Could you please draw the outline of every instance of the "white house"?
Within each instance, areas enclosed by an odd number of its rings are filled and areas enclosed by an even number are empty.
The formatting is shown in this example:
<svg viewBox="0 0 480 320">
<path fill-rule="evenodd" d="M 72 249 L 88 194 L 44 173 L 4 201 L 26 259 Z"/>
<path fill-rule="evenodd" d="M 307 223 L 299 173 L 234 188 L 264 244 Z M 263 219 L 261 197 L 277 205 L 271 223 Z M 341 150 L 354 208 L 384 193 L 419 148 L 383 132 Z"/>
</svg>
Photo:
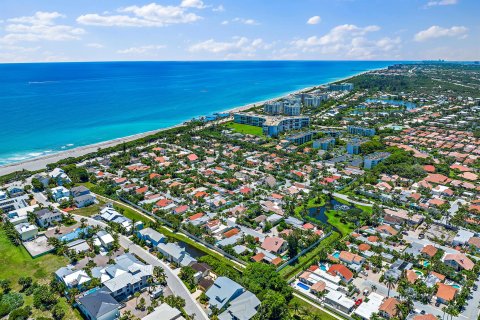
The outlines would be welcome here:
<svg viewBox="0 0 480 320">
<path fill-rule="evenodd" d="M 70 191 L 66 188 L 62 186 L 60 186 L 50 189 L 53 199 L 57 202 L 68 201 L 70 196 Z"/>
<path fill-rule="evenodd" d="M 29 224 L 30 223 L 20 223 L 15 226 L 15 228 L 20 237 L 21 240 L 24 241 L 30 240 L 34 238 L 35 238 L 38 233 L 38 229 L 37 226 Z"/>
<path fill-rule="evenodd" d="M 49 173 L 49 176 L 54 179 L 55 179 L 58 185 L 61 186 L 66 183 L 70 183 L 72 181 L 64 171 L 63 169 L 59 168 L 55 168 L 54 170 Z"/>
</svg>

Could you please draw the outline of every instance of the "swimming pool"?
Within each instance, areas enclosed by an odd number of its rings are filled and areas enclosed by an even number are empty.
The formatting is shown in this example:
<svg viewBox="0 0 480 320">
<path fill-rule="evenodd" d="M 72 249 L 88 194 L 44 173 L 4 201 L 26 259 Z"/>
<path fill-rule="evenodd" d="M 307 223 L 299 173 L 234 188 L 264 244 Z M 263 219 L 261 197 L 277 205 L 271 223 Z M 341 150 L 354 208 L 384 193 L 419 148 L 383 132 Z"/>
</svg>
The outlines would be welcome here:
<svg viewBox="0 0 480 320">
<path fill-rule="evenodd" d="M 430 262 L 428 261 L 424 261 L 423 264 L 424 267 L 428 267 L 430 264 Z"/>
<path fill-rule="evenodd" d="M 325 265 L 321 264 L 319 265 L 321 266 L 319 266 L 321 270 L 326 271 L 327 271 L 327 267 Z"/>
<path fill-rule="evenodd" d="M 86 232 L 89 228 L 90 227 L 85 227 L 87 228 L 78 228 L 71 232 L 60 237 L 59 240 L 61 241 L 70 242 L 79 238 L 81 234 Z"/>
<path fill-rule="evenodd" d="M 458 289 L 462 288 L 459 286 L 461 285 L 456 284 L 453 284 L 452 287 Z"/>
<path fill-rule="evenodd" d="M 334 252 L 332 256 L 337 259 L 339 258 L 340 254 L 341 253 L 337 251 L 335 252 Z"/>
<path fill-rule="evenodd" d="M 420 275 L 418 276 L 423 276 L 423 273 L 421 271 L 415 270 L 415 274 Z"/>
<path fill-rule="evenodd" d="M 298 281 L 297 286 L 303 289 L 304 290 L 308 291 L 309 289 L 309 287 L 303 283 L 299 282 Z"/>
</svg>

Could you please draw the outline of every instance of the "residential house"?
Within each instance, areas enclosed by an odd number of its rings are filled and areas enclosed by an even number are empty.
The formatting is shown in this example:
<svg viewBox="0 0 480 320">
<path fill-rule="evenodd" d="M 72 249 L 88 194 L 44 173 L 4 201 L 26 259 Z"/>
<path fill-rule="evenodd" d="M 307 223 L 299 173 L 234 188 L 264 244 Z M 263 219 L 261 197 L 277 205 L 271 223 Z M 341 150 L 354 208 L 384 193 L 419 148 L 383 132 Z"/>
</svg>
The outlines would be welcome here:
<svg viewBox="0 0 480 320">
<path fill-rule="evenodd" d="M 92 280 L 85 271 L 81 269 L 79 270 L 74 270 L 71 268 L 66 267 L 62 267 L 55 272 L 55 277 L 65 285 L 67 289 L 77 288 L 77 289 L 81 290 Z"/>
<path fill-rule="evenodd" d="M 447 265 L 452 267 L 456 270 L 458 271 L 465 270 L 472 270 L 475 264 L 465 255 L 461 253 L 457 253 L 459 254 L 446 254 L 444 257 L 443 262 Z"/>
<path fill-rule="evenodd" d="M 78 306 L 80 310 L 87 320 L 114 320 L 120 317 L 120 310 L 121 306 L 111 295 L 107 288 L 102 288 L 102 289 L 94 291 L 77 299 Z"/>
<path fill-rule="evenodd" d="M 349 314 L 353 309 L 355 305 L 355 303 L 352 299 L 348 298 L 345 294 L 339 291 L 330 291 L 325 295 L 324 300 L 324 302 L 345 313 Z"/>
<path fill-rule="evenodd" d="M 264 249 L 268 251 L 273 253 L 280 254 L 285 251 L 287 247 L 287 243 L 284 239 L 277 237 L 266 237 L 261 246 Z"/>
<path fill-rule="evenodd" d="M 12 224 L 16 225 L 16 224 L 28 222 L 28 215 L 29 213 L 33 213 L 36 208 L 38 208 L 38 205 L 35 205 L 31 206 L 25 207 L 14 210 L 13 210 L 7 213 L 6 217 Z"/>
<path fill-rule="evenodd" d="M 137 237 L 142 240 L 144 241 L 150 246 L 156 247 L 159 243 L 165 243 L 166 241 L 166 237 L 162 234 L 155 230 L 149 227 L 144 229 L 137 231 Z"/>
<path fill-rule="evenodd" d="M 69 183 L 72 181 L 64 171 L 63 169 L 59 168 L 55 168 L 54 170 L 49 173 L 49 176 L 57 182 L 57 185 L 61 186 L 67 183 Z"/>
<path fill-rule="evenodd" d="M 96 198 L 94 195 L 90 194 L 84 194 L 86 195 L 81 195 L 73 198 L 74 202 L 74 203 L 77 208 L 81 208 L 94 204 L 96 200 Z"/>
<path fill-rule="evenodd" d="M 184 318 L 179 310 L 175 308 L 171 307 L 168 304 L 164 303 L 154 309 L 155 310 L 141 319 L 144 320 L 159 320 L 157 319 L 166 320 L 183 320 Z"/>
<path fill-rule="evenodd" d="M 109 233 L 103 230 L 100 230 L 96 235 L 96 243 L 94 244 L 101 246 L 106 249 L 110 249 L 114 242 L 114 240 L 113 236 Z"/>
<path fill-rule="evenodd" d="M 380 306 L 379 310 L 379 314 L 384 317 L 384 318 L 389 319 L 396 317 L 398 313 L 397 305 L 401 303 L 395 298 L 390 297 L 383 301 L 383 302 Z"/>
<path fill-rule="evenodd" d="M 124 299 L 147 286 L 147 280 L 153 276 L 153 266 L 144 264 L 131 254 L 127 253 L 115 258 L 115 265 L 110 265 L 105 268 L 105 272 L 111 278 L 103 283 L 104 286 L 110 290 L 113 297 L 120 300 Z"/>
<path fill-rule="evenodd" d="M 335 276 L 339 276 L 343 282 L 347 283 L 347 284 L 353 280 L 353 273 L 345 266 L 341 264 L 332 264 L 328 270 L 328 274 L 329 273 Z"/>
<path fill-rule="evenodd" d="M 35 211 L 34 213 L 36 217 L 36 222 L 40 227 L 45 228 L 46 228 L 53 225 L 58 222 L 62 221 L 63 217 L 62 213 L 58 211 L 53 211 L 53 212 L 47 209 L 42 209 L 38 211 Z"/>
<path fill-rule="evenodd" d="M 52 197 L 55 201 L 59 203 L 63 201 L 68 201 L 70 196 L 70 191 L 66 188 L 62 186 L 59 186 L 51 189 L 50 190 Z"/>
<path fill-rule="evenodd" d="M 438 283 L 438 288 L 436 294 L 437 301 L 444 304 L 447 304 L 454 299 L 456 295 L 458 290 L 455 288 L 449 285 L 447 285 L 443 283 Z"/>
<path fill-rule="evenodd" d="M 72 196 L 74 197 L 78 197 L 83 195 L 87 195 L 90 194 L 90 190 L 84 186 L 78 186 L 76 187 L 72 187 L 70 191 Z"/>
<path fill-rule="evenodd" d="M 156 247 L 157 251 L 161 253 L 166 260 L 177 264 L 183 266 L 189 266 L 197 261 L 187 253 L 184 248 L 180 247 L 177 243 L 166 243 L 160 242 Z"/>
<path fill-rule="evenodd" d="M 219 310 L 223 310 L 229 302 L 238 297 L 244 292 L 244 288 L 240 285 L 234 281 L 226 277 L 221 276 L 217 278 L 214 283 L 206 293 L 209 300 L 209 304 L 210 308 L 213 306 Z"/>
<path fill-rule="evenodd" d="M 35 238 L 38 233 L 38 229 L 36 225 L 33 225 L 27 222 L 28 223 L 21 223 L 14 226 L 15 229 L 19 235 L 21 240 L 23 241 L 27 241 L 32 239 Z"/>
<path fill-rule="evenodd" d="M 244 291 L 241 295 L 234 299 L 230 302 L 227 309 L 222 313 L 218 317 L 219 320 L 248 320 L 252 318 L 257 312 L 257 310 L 261 303 L 259 299 L 255 295 L 249 291 Z"/>
</svg>

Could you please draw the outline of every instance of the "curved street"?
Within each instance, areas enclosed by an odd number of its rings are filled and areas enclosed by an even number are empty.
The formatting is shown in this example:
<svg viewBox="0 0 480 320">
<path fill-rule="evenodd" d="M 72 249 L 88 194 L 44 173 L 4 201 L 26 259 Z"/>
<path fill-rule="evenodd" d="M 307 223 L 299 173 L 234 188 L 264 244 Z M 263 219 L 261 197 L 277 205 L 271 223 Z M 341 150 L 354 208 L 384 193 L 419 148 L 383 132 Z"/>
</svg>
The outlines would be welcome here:
<svg viewBox="0 0 480 320">
<path fill-rule="evenodd" d="M 126 236 L 120 235 L 119 240 L 120 245 L 139 257 L 147 263 L 155 266 L 159 266 L 164 269 L 166 276 L 167 284 L 174 294 L 181 297 L 185 300 L 185 311 L 190 315 L 195 314 L 195 319 L 201 319 L 208 320 L 208 316 L 198 304 L 181 280 L 168 265 L 146 250 L 135 244 L 129 239 Z M 86 218 L 89 224 L 99 226 L 104 228 L 108 225 L 103 222 L 90 218 L 73 214 L 75 220 L 80 221 L 81 218 Z"/>
</svg>

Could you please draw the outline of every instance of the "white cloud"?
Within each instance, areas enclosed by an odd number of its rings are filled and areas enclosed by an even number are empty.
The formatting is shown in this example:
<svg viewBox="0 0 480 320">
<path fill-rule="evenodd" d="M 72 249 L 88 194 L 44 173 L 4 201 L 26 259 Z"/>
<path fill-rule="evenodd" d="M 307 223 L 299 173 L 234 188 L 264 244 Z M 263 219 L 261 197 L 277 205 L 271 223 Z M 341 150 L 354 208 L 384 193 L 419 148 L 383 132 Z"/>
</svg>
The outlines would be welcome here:
<svg viewBox="0 0 480 320">
<path fill-rule="evenodd" d="M 103 45 L 99 43 L 90 43 L 86 44 L 87 47 L 96 48 L 104 48 L 104 45 Z"/>
<path fill-rule="evenodd" d="M 444 28 L 436 25 L 430 27 L 415 34 L 414 39 L 415 41 L 420 42 L 425 41 L 431 39 L 442 37 L 457 37 L 462 38 L 466 37 L 466 34 L 468 30 L 465 26 L 453 26 L 450 28 Z"/>
<path fill-rule="evenodd" d="M 307 24 L 314 25 L 315 25 L 321 22 L 321 17 L 319 16 L 313 16 L 307 20 Z"/>
<path fill-rule="evenodd" d="M 367 37 L 370 33 L 378 31 L 380 27 L 373 25 L 362 27 L 350 24 L 335 26 L 327 33 L 321 36 L 313 36 L 303 39 L 297 39 L 291 42 L 293 52 L 313 53 L 327 55 L 338 58 L 369 59 L 382 57 L 395 51 L 400 47 L 401 43 L 400 38 L 392 38 L 386 37 L 374 40 Z"/>
<path fill-rule="evenodd" d="M 430 7 L 433 6 L 439 6 L 454 5 L 458 3 L 458 0 L 431 0 L 433 1 L 429 1 L 426 6 Z"/>
<path fill-rule="evenodd" d="M 245 37 L 235 37 L 230 41 L 215 41 L 214 39 L 210 39 L 190 46 L 189 49 L 190 52 L 207 52 L 217 54 L 222 53 L 226 53 L 228 58 L 238 58 L 242 56 L 251 57 L 255 56 L 255 52 L 262 50 L 269 50 L 272 46 L 272 44 L 265 43 L 262 39 L 258 38 L 252 40 Z"/>
<path fill-rule="evenodd" d="M 163 45 L 145 45 L 147 46 L 132 47 L 125 49 L 116 51 L 118 52 L 116 53 L 123 54 L 143 54 L 152 53 L 161 49 L 165 48 L 165 46 Z"/>
<path fill-rule="evenodd" d="M 224 12 L 225 10 L 224 6 L 223 5 L 219 5 L 219 6 L 213 8 L 212 11 L 215 12 Z"/>
<path fill-rule="evenodd" d="M 337 26 L 332 29 L 326 34 L 320 37 L 316 36 L 313 36 L 306 39 L 299 39 L 293 42 L 294 45 L 301 48 L 318 46 L 331 45 L 342 43 L 353 37 L 362 36 L 370 32 L 375 32 L 381 29 L 377 26 L 373 25 L 362 28 L 355 25 L 349 24 L 346 24 Z"/>
<path fill-rule="evenodd" d="M 191 23 L 202 19 L 202 17 L 192 12 L 187 12 L 191 8 L 199 8 L 201 4 L 203 7 L 203 2 L 194 0 L 185 0 L 178 6 L 165 6 L 154 3 L 142 6 L 136 6 L 136 5 L 118 9 L 119 14 L 115 15 L 103 14 L 97 14 L 95 13 L 82 15 L 77 18 L 77 22 L 84 25 L 105 26 L 134 27 L 160 27 L 175 24 Z"/>
<path fill-rule="evenodd" d="M 236 17 L 236 18 L 233 19 L 229 21 L 230 20 L 226 20 L 222 22 L 222 25 L 226 25 L 230 23 L 238 23 L 248 25 L 259 25 L 260 23 L 253 19 L 249 19 Z"/>
<path fill-rule="evenodd" d="M 181 7 L 192 8 L 202 9 L 206 7 L 202 0 L 182 0 L 181 4 L 180 5 Z"/>
<path fill-rule="evenodd" d="M 4 28 L 7 34 L 0 38 L 0 41 L 9 43 L 25 41 L 56 41 L 75 40 L 80 38 L 85 32 L 83 29 L 65 25 L 60 25 L 55 23 L 55 20 L 66 17 L 58 12 L 43 12 L 39 11 L 32 16 L 26 16 L 8 19 L 8 23 Z"/>
</svg>

